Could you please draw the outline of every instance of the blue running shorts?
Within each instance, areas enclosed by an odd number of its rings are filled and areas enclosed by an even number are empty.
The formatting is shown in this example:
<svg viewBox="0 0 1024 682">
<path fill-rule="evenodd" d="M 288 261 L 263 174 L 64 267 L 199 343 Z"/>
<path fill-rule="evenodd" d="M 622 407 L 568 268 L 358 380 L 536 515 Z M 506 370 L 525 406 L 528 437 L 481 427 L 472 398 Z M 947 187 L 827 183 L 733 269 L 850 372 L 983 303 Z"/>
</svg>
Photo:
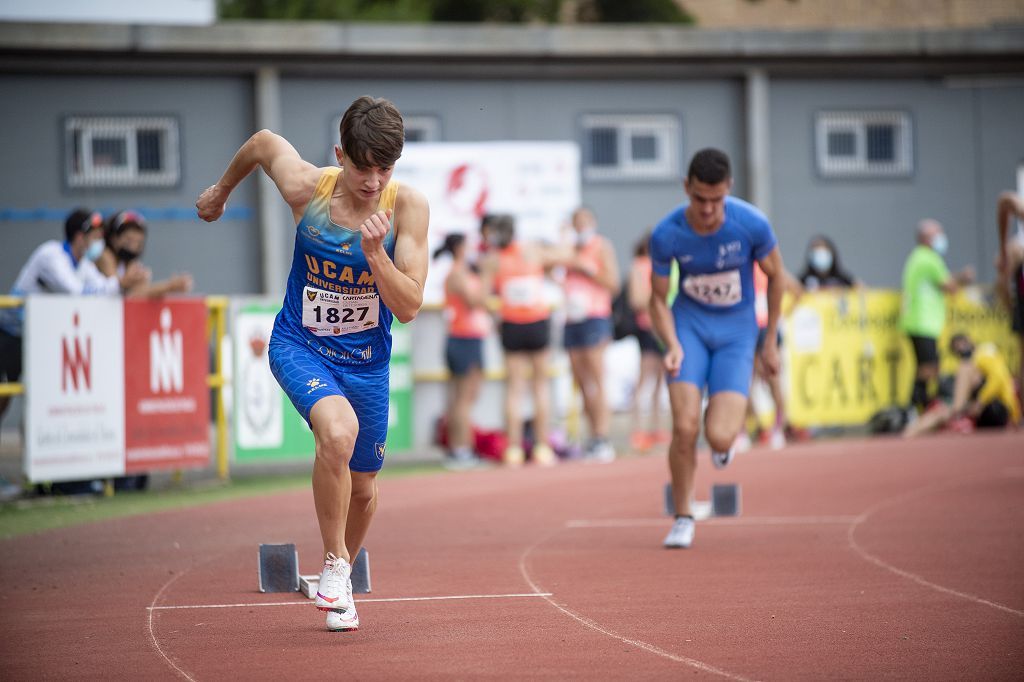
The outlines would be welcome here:
<svg viewBox="0 0 1024 682">
<path fill-rule="evenodd" d="M 676 332 L 684 352 L 683 362 L 677 375 L 666 377 L 669 382 L 684 381 L 695 385 L 702 391 L 706 385 L 709 396 L 724 391 L 733 391 L 748 397 L 752 377 L 755 349 L 758 333 L 758 328 L 751 312 L 739 315 L 710 316 L 696 313 L 691 309 L 683 311 L 673 308 Z"/>
<path fill-rule="evenodd" d="M 309 423 L 311 408 L 322 398 L 335 395 L 344 397 L 352 405 L 359 424 L 359 430 L 349 468 L 357 472 L 377 472 L 382 468 L 385 453 L 389 411 L 389 366 L 386 362 L 378 366 L 362 367 L 341 367 L 322 356 L 314 349 L 296 342 L 282 340 L 275 335 L 271 339 L 269 346 L 269 358 L 271 370 L 282 388 L 302 417 Z"/>
</svg>

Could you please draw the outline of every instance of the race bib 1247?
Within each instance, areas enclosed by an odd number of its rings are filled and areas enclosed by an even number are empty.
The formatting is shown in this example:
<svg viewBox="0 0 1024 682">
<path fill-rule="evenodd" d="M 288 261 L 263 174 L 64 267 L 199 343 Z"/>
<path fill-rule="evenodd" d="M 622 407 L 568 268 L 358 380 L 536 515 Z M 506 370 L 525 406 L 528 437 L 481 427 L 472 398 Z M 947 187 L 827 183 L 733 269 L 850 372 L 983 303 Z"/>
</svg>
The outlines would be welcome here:
<svg viewBox="0 0 1024 682">
<path fill-rule="evenodd" d="M 731 270 L 722 272 L 687 276 L 683 281 L 683 291 L 691 298 L 706 305 L 724 307 L 732 306 L 740 302 L 742 295 L 741 279 L 739 270 Z"/>
</svg>

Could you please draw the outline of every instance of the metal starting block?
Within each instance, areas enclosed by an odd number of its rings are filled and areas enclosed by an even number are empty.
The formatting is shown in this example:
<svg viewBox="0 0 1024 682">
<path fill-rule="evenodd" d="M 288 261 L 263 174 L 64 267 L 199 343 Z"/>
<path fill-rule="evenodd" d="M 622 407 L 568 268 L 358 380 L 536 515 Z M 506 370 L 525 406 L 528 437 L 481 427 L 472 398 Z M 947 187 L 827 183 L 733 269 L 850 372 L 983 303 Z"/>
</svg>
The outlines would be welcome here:
<svg viewBox="0 0 1024 682">
<path fill-rule="evenodd" d="M 371 592 L 370 566 L 368 553 L 365 548 L 361 548 L 352 565 L 351 581 L 354 594 L 365 594 Z M 299 576 L 299 588 L 306 597 L 311 599 L 315 598 L 318 588 L 320 574 Z"/>
<path fill-rule="evenodd" d="M 691 509 L 696 521 L 718 516 L 736 516 L 740 514 L 740 484 L 713 484 L 711 491 L 711 497 L 710 501 L 695 500 L 691 502 Z M 667 483 L 664 488 L 664 511 L 667 516 L 675 516 L 675 511 L 671 483 Z"/>
<path fill-rule="evenodd" d="M 293 592 L 299 590 L 298 556 L 295 544 L 260 544 L 258 554 L 258 576 L 260 592 L 278 593 L 283 592 Z"/>
</svg>

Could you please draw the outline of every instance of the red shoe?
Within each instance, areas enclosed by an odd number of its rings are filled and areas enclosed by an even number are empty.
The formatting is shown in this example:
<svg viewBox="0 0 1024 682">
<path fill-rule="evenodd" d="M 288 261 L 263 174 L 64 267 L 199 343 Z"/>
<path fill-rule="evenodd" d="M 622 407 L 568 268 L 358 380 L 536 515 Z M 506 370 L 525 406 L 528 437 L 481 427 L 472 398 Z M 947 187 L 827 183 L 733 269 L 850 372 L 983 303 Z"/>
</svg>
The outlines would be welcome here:
<svg viewBox="0 0 1024 682">
<path fill-rule="evenodd" d="M 650 449 L 655 443 L 653 435 L 642 431 L 636 431 L 631 434 L 630 441 L 631 449 L 638 452 L 644 452 Z"/>
</svg>

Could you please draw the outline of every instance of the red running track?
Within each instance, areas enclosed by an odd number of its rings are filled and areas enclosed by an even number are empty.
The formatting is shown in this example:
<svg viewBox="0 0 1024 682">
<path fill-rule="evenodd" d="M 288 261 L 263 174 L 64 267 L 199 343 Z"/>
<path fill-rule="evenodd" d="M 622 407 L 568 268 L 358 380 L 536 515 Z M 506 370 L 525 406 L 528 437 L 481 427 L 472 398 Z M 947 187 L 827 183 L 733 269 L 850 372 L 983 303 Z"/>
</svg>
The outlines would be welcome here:
<svg viewBox="0 0 1024 682">
<path fill-rule="evenodd" d="M 610 465 L 573 464 L 551 469 L 498 470 L 382 481 L 382 505 L 369 538 L 375 592 L 358 604 L 363 628 L 358 633 L 327 633 L 321 615 L 300 596 L 256 592 L 256 551 L 259 542 L 296 542 L 303 572 L 317 573 L 319 548 L 310 492 L 304 491 L 104 522 L 0 542 L 0 679 L 307 679 L 330 676 L 359 679 L 526 678 L 651 679 L 1022 679 L 1024 671 L 1024 436 L 1008 434 L 902 440 L 840 441 L 793 446 L 779 453 L 753 451 L 717 473 L 703 456 L 697 484 L 705 492 L 713 481 L 743 484 L 743 516 L 699 522 L 693 549 L 668 551 L 660 546 L 669 524 L 660 507 L 667 469 L 662 457 L 622 459 Z M 412 597 L 465 597 L 411 602 Z"/>
</svg>

